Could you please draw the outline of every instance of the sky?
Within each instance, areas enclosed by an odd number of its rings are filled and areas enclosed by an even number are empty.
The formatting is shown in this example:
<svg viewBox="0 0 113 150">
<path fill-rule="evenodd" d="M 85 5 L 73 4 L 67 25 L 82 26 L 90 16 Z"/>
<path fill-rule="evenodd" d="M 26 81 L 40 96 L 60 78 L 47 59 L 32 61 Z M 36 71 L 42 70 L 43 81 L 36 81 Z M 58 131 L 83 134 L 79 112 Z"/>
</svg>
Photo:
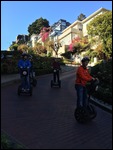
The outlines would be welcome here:
<svg viewBox="0 0 113 150">
<path fill-rule="evenodd" d="M 112 1 L 1 1 L 1 50 L 7 50 L 8 48 L 12 43 L 12 41 L 15 41 L 18 34 L 28 34 L 28 27 L 34 22 L 41 17 L 48 20 L 50 26 L 61 19 L 63 19 L 71 23 L 75 22 L 76 21 L 78 16 L 82 13 L 87 17 L 102 7 L 108 9 L 108 10 L 112 10 Z"/>
</svg>

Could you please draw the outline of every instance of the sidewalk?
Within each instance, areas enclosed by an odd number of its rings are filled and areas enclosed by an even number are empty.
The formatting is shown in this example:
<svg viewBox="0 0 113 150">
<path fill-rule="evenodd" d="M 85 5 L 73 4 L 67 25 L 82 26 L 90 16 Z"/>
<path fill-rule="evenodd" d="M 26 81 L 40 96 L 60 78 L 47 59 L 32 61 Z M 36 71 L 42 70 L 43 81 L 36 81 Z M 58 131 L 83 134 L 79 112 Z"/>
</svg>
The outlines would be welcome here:
<svg viewBox="0 0 113 150">
<path fill-rule="evenodd" d="M 20 76 L 19 74 L 8 74 L 6 75 L 1 75 L 1 84 L 4 83 L 15 80 L 17 80 L 21 77 Z"/>
</svg>

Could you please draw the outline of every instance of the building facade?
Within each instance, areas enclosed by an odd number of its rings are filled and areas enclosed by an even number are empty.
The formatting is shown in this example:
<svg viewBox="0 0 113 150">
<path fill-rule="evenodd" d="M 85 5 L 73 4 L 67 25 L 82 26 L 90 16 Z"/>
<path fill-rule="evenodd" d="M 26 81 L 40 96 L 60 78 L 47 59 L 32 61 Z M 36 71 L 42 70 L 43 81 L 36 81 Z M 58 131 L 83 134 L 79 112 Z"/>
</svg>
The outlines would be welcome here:
<svg viewBox="0 0 113 150">
<path fill-rule="evenodd" d="M 81 21 L 77 20 L 73 23 L 71 24 L 65 20 L 61 19 L 56 23 L 54 23 L 51 27 L 53 31 L 50 33 L 49 38 L 49 39 L 54 41 L 54 42 L 58 40 L 61 44 L 62 46 L 59 48 L 58 53 L 58 57 L 61 57 L 61 54 L 66 52 L 66 47 L 70 45 L 72 40 L 78 36 L 81 38 L 84 37 L 88 37 L 87 28 L 87 26 L 92 20 L 93 19 L 99 15 L 105 13 L 103 12 L 110 11 L 104 8 L 101 8 L 99 9 L 89 16 L 83 20 Z M 39 37 L 37 41 L 37 42 L 41 42 L 41 38 Z M 55 54 L 53 51 L 53 56 L 55 56 Z"/>
<path fill-rule="evenodd" d="M 58 57 L 61 57 L 61 54 L 66 52 L 66 47 L 70 45 L 72 40 L 78 36 L 81 38 L 84 37 L 88 37 L 87 28 L 87 26 L 92 20 L 93 19 L 99 15 L 105 13 L 103 12 L 110 11 L 104 8 L 101 8 L 99 9 L 89 16 L 88 17 L 81 21 L 77 20 L 73 23 L 72 24 L 63 19 L 61 19 L 57 22 L 55 23 L 51 26 L 52 32 L 50 32 L 49 36 L 49 40 L 53 40 L 55 42 L 58 40 L 61 45 L 63 45 L 59 48 L 58 53 Z M 34 47 L 36 43 L 40 43 L 44 44 L 43 43 L 41 39 L 40 35 L 34 34 L 32 34 L 30 38 L 26 35 L 18 35 L 16 38 L 16 43 L 23 41 L 24 42 L 29 46 L 32 47 Z M 53 51 L 53 56 L 55 56 L 55 54 Z"/>
<path fill-rule="evenodd" d="M 55 23 L 51 26 L 52 31 L 49 36 L 50 38 L 50 40 L 55 40 L 53 41 L 57 40 L 58 36 L 61 35 L 63 30 L 67 28 L 67 27 L 71 25 L 72 24 L 68 22 L 65 20 L 61 19 L 57 22 Z"/>
<path fill-rule="evenodd" d="M 58 52 L 59 57 L 62 57 L 60 56 L 63 52 L 64 54 L 66 50 L 66 46 L 70 45 L 72 40 L 78 36 L 81 38 L 84 37 L 88 37 L 87 28 L 87 26 L 92 20 L 93 19 L 99 15 L 100 15 L 106 12 L 106 11 L 110 11 L 104 8 L 101 8 L 99 9 L 95 12 L 82 21 L 77 20 L 65 29 L 63 30 L 61 35 L 58 36 L 58 39 L 62 46 L 62 48 L 61 46 Z M 80 63 L 80 60 L 79 61 Z"/>
</svg>

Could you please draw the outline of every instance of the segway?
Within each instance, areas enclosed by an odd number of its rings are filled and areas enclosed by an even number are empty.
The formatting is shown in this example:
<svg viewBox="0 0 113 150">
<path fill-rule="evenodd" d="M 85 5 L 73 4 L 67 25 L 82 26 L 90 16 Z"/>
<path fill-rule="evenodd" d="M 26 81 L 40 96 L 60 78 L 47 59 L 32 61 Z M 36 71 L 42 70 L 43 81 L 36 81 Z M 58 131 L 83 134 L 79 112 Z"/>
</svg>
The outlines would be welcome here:
<svg viewBox="0 0 113 150">
<path fill-rule="evenodd" d="M 51 80 L 51 89 L 53 87 L 57 87 L 61 88 L 61 80 L 57 81 L 59 80 L 56 81 L 56 77 L 59 70 L 58 69 L 54 69 L 53 72 L 55 76 L 55 80 L 53 76 L 53 80 Z"/>
<path fill-rule="evenodd" d="M 74 112 L 74 116 L 76 120 L 80 123 L 84 123 L 89 121 L 93 119 L 97 116 L 97 113 L 94 106 L 90 104 L 89 103 L 90 97 L 92 93 L 98 90 L 98 87 L 99 81 L 97 78 L 96 80 L 92 80 L 89 86 L 88 96 L 89 94 L 88 99 L 88 106 L 86 107 L 80 106 L 82 107 L 77 107 Z"/>
<path fill-rule="evenodd" d="M 19 85 L 17 93 L 19 94 L 17 95 L 26 94 L 31 96 L 32 94 L 32 88 L 30 83 L 30 87 L 28 90 L 27 88 L 22 86 L 22 82 L 21 85 Z M 27 83 L 27 78 L 30 78 L 29 77 L 29 72 L 27 68 L 22 68 L 21 71 L 21 75 L 25 83 L 26 85 Z M 29 81 L 28 82 L 31 80 L 29 79 L 28 79 Z"/>
<path fill-rule="evenodd" d="M 30 80 L 31 86 L 32 84 L 35 88 L 37 84 L 37 81 L 35 77 L 35 72 L 33 71 L 34 72 L 30 72 Z"/>
</svg>

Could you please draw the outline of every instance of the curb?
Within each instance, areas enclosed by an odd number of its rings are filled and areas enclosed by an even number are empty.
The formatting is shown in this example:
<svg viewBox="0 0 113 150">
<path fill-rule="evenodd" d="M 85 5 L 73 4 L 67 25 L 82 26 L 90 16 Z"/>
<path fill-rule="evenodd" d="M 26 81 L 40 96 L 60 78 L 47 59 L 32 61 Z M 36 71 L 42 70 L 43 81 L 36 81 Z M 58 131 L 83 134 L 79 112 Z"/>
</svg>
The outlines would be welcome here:
<svg viewBox="0 0 113 150">
<path fill-rule="evenodd" d="M 11 84 L 20 82 L 20 79 L 13 79 L 15 80 L 8 81 L 1 83 L 1 87 L 8 86 L 6 85 L 11 85 Z"/>
<path fill-rule="evenodd" d="M 90 101 L 89 99 L 90 103 L 94 104 L 94 105 L 99 107 L 108 112 L 112 114 L 112 105 L 111 105 L 107 103 L 105 103 L 101 100 L 99 100 L 95 98 L 91 97 Z"/>
</svg>

